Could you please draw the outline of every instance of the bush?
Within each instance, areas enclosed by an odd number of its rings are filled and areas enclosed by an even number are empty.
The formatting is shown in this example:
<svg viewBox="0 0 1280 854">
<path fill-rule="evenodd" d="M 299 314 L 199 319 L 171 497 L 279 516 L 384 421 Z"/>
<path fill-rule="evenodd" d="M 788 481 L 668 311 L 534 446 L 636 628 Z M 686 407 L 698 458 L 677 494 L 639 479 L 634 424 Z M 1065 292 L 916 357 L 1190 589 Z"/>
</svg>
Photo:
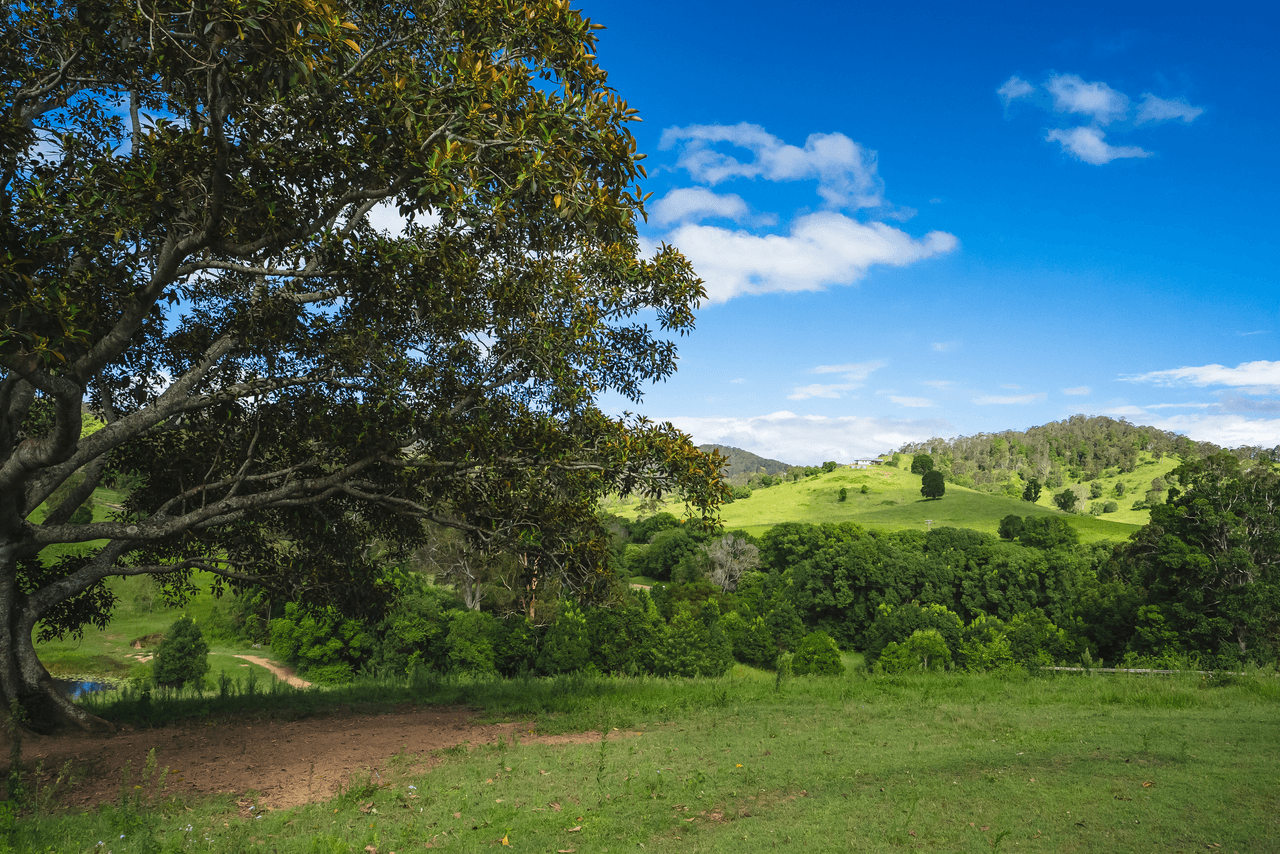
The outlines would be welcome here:
<svg viewBox="0 0 1280 854">
<path fill-rule="evenodd" d="M 574 672 L 586 668 L 591 662 L 591 652 L 587 621 L 582 612 L 570 603 L 562 603 L 557 620 L 544 637 L 537 661 L 537 668 L 540 673 L 551 675 Z"/>
<path fill-rule="evenodd" d="M 874 670 L 878 673 L 899 674 L 920 670 L 929 671 L 945 669 L 951 663 L 951 653 L 940 632 L 933 629 L 916 630 L 904 643 L 890 643 L 876 662 Z"/>
<path fill-rule="evenodd" d="M 911 474 L 922 475 L 935 469 L 934 461 L 930 455 L 926 454 L 918 454 L 913 457 L 910 469 Z"/>
<path fill-rule="evenodd" d="M 848 492 L 847 488 L 843 487 L 838 491 L 838 501 L 843 502 L 847 500 Z"/>
<path fill-rule="evenodd" d="M 963 630 L 961 644 L 957 662 L 972 673 L 1002 668 L 1014 663 L 1013 653 L 1007 636 L 1005 624 L 996 617 L 979 613 Z"/>
<path fill-rule="evenodd" d="M 712 633 L 701 618 L 685 607 L 677 613 L 663 634 L 655 654 L 655 668 L 658 675 L 690 677 L 699 676 L 721 676 L 732 666 L 732 657 L 728 640 L 716 625 L 719 645 L 713 643 Z"/>
<path fill-rule="evenodd" d="M 488 613 L 470 610 L 452 611 L 448 633 L 445 639 L 450 670 L 481 675 L 488 675 L 496 672 L 496 653 L 493 640 L 497 633 L 494 618 Z"/>
<path fill-rule="evenodd" d="M 1107 501 L 1103 504 L 1102 513 L 1110 513 L 1117 512 L 1118 508 L 1117 502 L 1113 501 Z"/>
<path fill-rule="evenodd" d="M 836 676 L 844 674 L 844 668 L 836 642 L 824 631 L 814 631 L 805 636 L 798 646 L 792 660 L 793 673 L 800 675 L 806 674 Z"/>
<path fill-rule="evenodd" d="M 210 667 L 207 659 L 209 647 L 197 625 L 188 616 L 183 616 L 168 629 L 158 648 L 153 667 L 154 680 L 158 686 L 176 688 L 188 684 L 200 686 Z"/>
</svg>

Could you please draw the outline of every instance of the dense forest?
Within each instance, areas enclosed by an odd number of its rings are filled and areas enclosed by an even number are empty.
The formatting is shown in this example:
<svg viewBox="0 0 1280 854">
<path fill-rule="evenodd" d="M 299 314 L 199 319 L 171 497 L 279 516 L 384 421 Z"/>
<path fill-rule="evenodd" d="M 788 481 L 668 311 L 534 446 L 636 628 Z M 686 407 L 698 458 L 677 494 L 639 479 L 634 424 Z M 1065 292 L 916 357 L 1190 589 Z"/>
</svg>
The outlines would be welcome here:
<svg viewBox="0 0 1280 854">
<path fill-rule="evenodd" d="M 898 454 L 930 454 L 948 482 L 974 489 L 1020 495 L 1031 477 L 1053 490 L 1071 482 L 1089 481 L 1111 473 L 1129 473 L 1136 467 L 1139 452 L 1148 451 L 1157 458 L 1172 453 L 1184 458 L 1203 457 L 1223 449 L 1209 442 L 1194 442 L 1184 436 L 1107 417 L 1076 415 L 1064 420 L 1019 431 L 1010 430 L 948 439 L 936 438 L 902 445 Z M 1280 448 L 1239 447 L 1230 452 L 1240 459 L 1280 459 Z"/>
</svg>

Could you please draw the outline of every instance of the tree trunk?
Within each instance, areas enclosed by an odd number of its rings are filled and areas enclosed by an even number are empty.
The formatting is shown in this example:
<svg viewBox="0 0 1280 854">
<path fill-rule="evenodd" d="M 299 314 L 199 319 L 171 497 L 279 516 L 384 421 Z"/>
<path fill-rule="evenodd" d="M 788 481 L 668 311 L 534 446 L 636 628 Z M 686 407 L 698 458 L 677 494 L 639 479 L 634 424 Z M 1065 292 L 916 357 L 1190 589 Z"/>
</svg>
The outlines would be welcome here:
<svg viewBox="0 0 1280 854">
<path fill-rule="evenodd" d="M 17 587 L 12 543 L 0 544 L 0 699 L 7 710 L 19 707 L 22 727 L 43 734 L 49 734 L 67 728 L 76 728 L 87 731 L 114 731 L 113 725 L 79 708 L 65 695 L 37 657 L 32 639 L 32 632 L 38 617 L 27 608 Z"/>
</svg>

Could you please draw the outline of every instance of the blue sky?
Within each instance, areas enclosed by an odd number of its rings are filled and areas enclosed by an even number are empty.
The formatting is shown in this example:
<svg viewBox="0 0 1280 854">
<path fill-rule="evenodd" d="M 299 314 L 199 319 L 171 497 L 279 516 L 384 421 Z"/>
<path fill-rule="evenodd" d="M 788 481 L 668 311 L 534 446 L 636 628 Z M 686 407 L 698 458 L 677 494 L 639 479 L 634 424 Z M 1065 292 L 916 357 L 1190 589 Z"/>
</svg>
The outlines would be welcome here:
<svg viewBox="0 0 1280 854">
<path fill-rule="evenodd" d="M 640 228 L 647 245 L 670 242 L 691 258 L 710 291 L 693 335 L 681 340 L 679 373 L 650 390 L 638 411 L 686 429 L 696 441 L 730 444 L 796 464 L 845 459 L 892 449 L 906 440 L 1030 427 L 1079 413 L 1125 418 L 1227 446 L 1280 444 L 1280 279 L 1277 275 L 1277 101 L 1279 12 L 1265 4 L 792 4 L 582 0 L 582 12 L 605 26 L 597 54 L 613 85 L 645 120 L 634 127 L 650 176 L 649 222 Z M 610 411 L 637 408 L 609 397 Z"/>
</svg>

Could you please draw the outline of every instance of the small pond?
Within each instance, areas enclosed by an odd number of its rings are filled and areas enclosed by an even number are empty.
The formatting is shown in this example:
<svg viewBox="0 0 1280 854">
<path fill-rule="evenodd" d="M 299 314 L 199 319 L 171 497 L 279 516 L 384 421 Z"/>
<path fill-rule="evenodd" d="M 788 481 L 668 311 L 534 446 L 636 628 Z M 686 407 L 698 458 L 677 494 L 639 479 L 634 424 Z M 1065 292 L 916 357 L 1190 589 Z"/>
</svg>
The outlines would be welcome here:
<svg viewBox="0 0 1280 854">
<path fill-rule="evenodd" d="M 58 679 L 57 681 L 67 695 L 73 700 L 81 698 L 87 694 L 102 691 L 114 690 L 117 686 L 113 683 L 78 680 Z"/>
</svg>

